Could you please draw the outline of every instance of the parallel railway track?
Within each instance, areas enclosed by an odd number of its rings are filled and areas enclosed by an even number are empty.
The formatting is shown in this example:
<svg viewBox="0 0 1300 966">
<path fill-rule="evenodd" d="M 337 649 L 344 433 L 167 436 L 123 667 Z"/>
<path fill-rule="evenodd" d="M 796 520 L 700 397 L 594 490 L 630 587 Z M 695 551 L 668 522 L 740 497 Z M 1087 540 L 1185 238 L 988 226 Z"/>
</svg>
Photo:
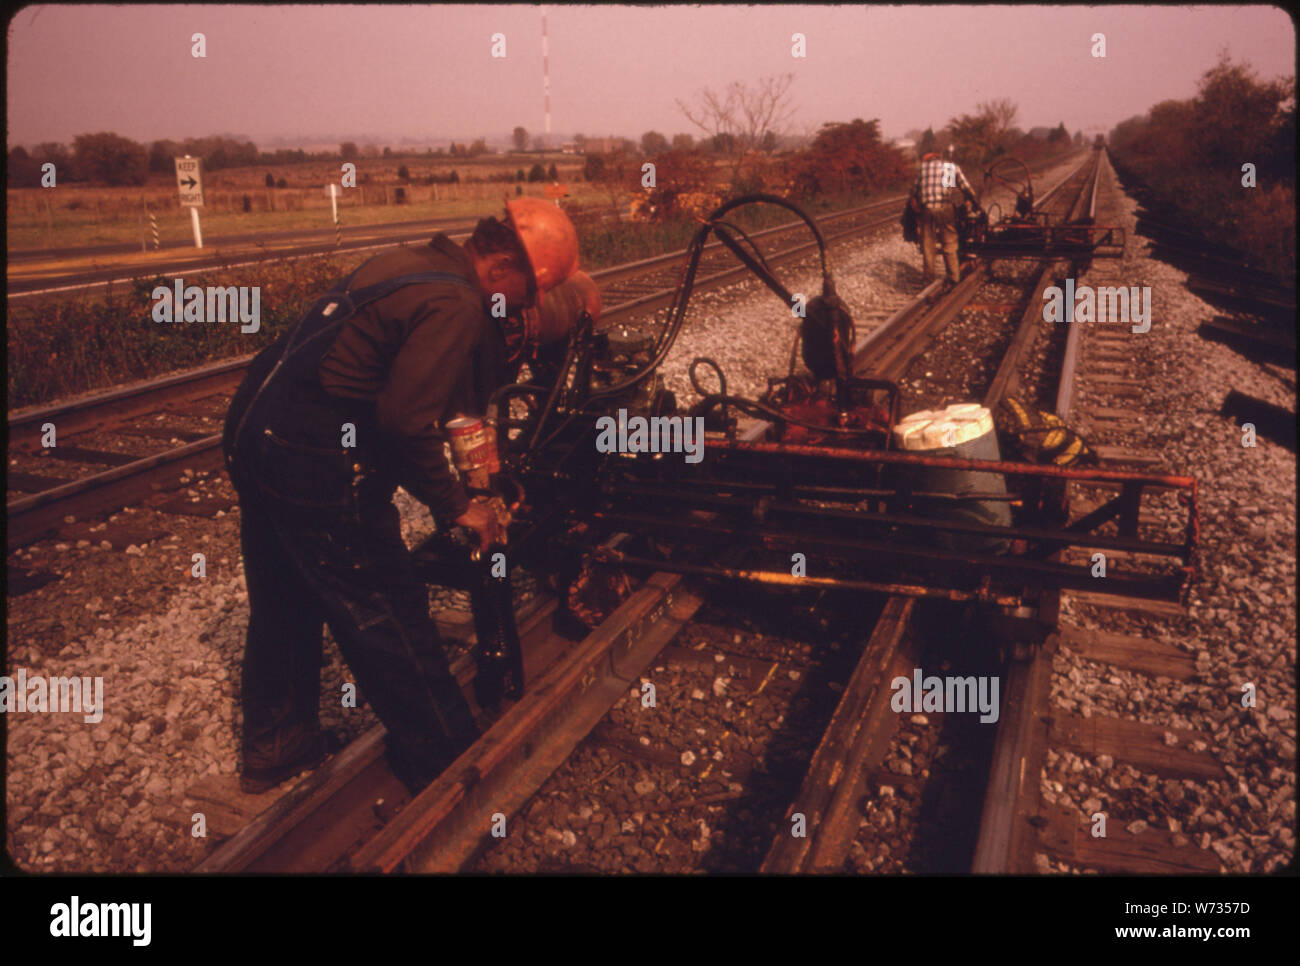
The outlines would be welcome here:
<svg viewBox="0 0 1300 966">
<path fill-rule="evenodd" d="M 456 871 L 475 861 L 497 817 L 510 821 L 692 619 L 704 600 L 679 574 L 652 575 L 594 632 L 577 645 L 557 633 L 551 621 L 555 604 L 539 597 L 521 616 L 529 682 L 525 697 L 489 726 L 485 737 L 412 801 L 388 771 L 382 757 L 383 728 L 376 728 L 337 755 L 210 854 L 197 871 Z M 921 645 L 909 627 L 919 602 L 910 596 L 883 597 L 881 610 L 836 699 L 823 691 L 817 699 L 831 710 L 802 778 L 795 777 L 785 823 L 802 816 L 808 834 L 791 836 L 788 824 L 778 830 L 756 867 L 765 872 L 833 871 L 842 868 L 859 828 L 867 778 L 878 772 L 898 721 L 888 708 L 889 680 L 920 664 Z M 1057 633 L 1042 648 L 1016 649 L 1007 678 L 1007 714 L 1000 729 L 974 864 L 976 871 L 1024 871 L 1033 866 L 1037 778 L 1047 739 L 1044 686 Z M 11 446 L 32 448 L 46 422 L 56 422 L 61 438 L 116 426 L 205 400 L 218 402 L 236 385 L 247 360 L 231 360 L 190 373 L 18 416 L 11 422 Z M 116 467 L 92 481 L 71 481 L 58 491 L 35 494 L 18 512 L 21 543 L 45 532 L 67 514 L 83 515 L 122 505 L 124 493 L 154 492 L 156 476 L 204 466 L 204 459 L 219 453 L 218 436 L 199 436 L 168 452 Z M 913 368 L 931 342 L 974 300 L 988 276 L 983 264 L 953 289 L 930 286 L 857 344 L 858 367 L 878 377 L 900 379 Z M 1046 265 L 983 400 L 990 407 L 1019 388 L 1021 363 L 1032 344 L 1042 288 L 1063 270 L 1075 275 L 1083 266 Z M 605 290 L 620 299 L 605 317 L 624 318 L 668 304 L 670 290 L 637 291 L 635 279 L 666 270 L 674 255 L 596 275 Z M 1069 414 L 1073 370 L 1079 357 L 1078 327 L 1069 327 L 1070 338 L 1062 350 L 1058 411 Z M 1071 206 L 1070 217 L 1089 220 L 1096 206 L 1096 182 Z M 849 237 L 893 221 L 897 211 L 832 234 L 830 238 Z M 453 667 L 467 692 L 472 693 L 473 662 L 465 657 Z M 694 798 L 678 805 L 689 812 L 734 796 Z M 727 285 L 738 273 L 714 272 L 696 284 Z M 1062 825 L 1049 822 L 1056 854 L 1064 854 Z M 782 253 L 787 260 L 801 257 L 803 246 Z M 1085 742 L 1076 729 L 1061 741 Z M 775 662 L 758 688 L 760 692 L 780 663 Z M 10 501 L 12 546 L 16 505 Z M 757 663 L 735 653 L 731 661 Z M 1205 868 L 1185 859 L 1181 868 Z M 157 431 L 175 436 L 174 426 Z"/>
<path fill-rule="evenodd" d="M 524 698 L 493 725 L 484 738 L 411 802 L 383 771 L 378 728 L 331 762 L 286 800 L 217 850 L 199 867 L 200 871 L 268 870 L 457 871 L 482 850 L 492 823 L 509 821 L 615 702 L 626 693 L 666 644 L 681 632 L 703 600 L 676 575 L 655 574 L 602 625 L 532 681 Z M 888 682 L 917 664 L 919 643 L 908 631 L 916 600 L 888 596 L 829 718 L 785 819 L 804 818 L 807 835 L 778 831 L 760 865 L 764 872 L 828 871 L 841 867 L 857 833 L 864 780 L 881 764 L 896 722 L 888 707 Z M 942 295 L 934 285 L 893 315 L 886 326 L 860 341 L 856 361 L 863 370 L 887 378 L 899 378 L 914 364 L 928 342 L 972 300 L 983 275 L 978 271 Z M 1006 373 L 1023 351 L 1026 336 L 1017 336 L 984 402 L 992 405 L 1013 381 Z M 560 652 L 566 647 L 543 621 L 531 619 L 524 624 L 530 647 Z M 395 813 L 378 819 L 375 798 L 402 805 Z M 709 803 L 692 800 L 684 808 Z"/>
<path fill-rule="evenodd" d="M 78 520 L 141 502 L 175 488 L 184 468 L 203 476 L 222 467 L 219 418 L 207 410 L 233 393 L 252 357 L 248 355 L 46 406 L 33 407 L 9 414 L 10 451 L 7 546 L 11 549 L 32 543 L 58 528 L 69 516 Z M 611 326 L 649 315 L 671 304 L 683 250 L 593 272 L 606 304 L 601 325 Z M 894 223 L 903 203 L 900 196 L 821 217 L 830 243 L 845 242 Z M 733 283 L 748 275 L 744 266 L 718 267 L 731 257 L 718 241 L 706 247 L 694 288 L 703 291 Z M 773 266 L 804 257 L 813 250 L 802 223 L 791 223 L 752 233 L 752 237 L 769 243 L 789 235 L 800 239 L 767 258 Z M 69 439 L 90 434 L 125 434 L 137 440 L 150 440 L 154 451 L 144 456 L 130 451 L 138 447 L 116 450 L 68 445 Z M 176 434 L 174 416 L 197 415 L 196 429 Z M 56 429 L 58 445 L 48 449 L 41 443 L 51 425 Z M 40 455 L 59 462 L 59 470 L 51 473 L 45 460 L 32 461 Z M 156 443 L 171 440 L 170 448 L 158 451 Z M 24 463 L 15 467 L 15 455 Z"/>
<path fill-rule="evenodd" d="M 1160 727 L 1129 716 L 1083 715 L 1058 707 L 1050 691 L 1055 666 L 1082 659 L 1150 680 L 1196 681 L 1196 664 L 1189 655 L 1155 638 L 1165 627 L 1169 633 L 1187 613 L 1180 604 L 1136 601 L 1104 594 L 1105 579 L 1098 579 L 1099 593 L 1063 592 L 1076 603 L 1098 612 L 1136 616 L 1155 626 L 1143 636 L 1088 631 L 1053 622 L 1039 647 L 1019 649 L 1008 664 L 1005 692 L 1007 713 L 1000 724 L 972 870 L 978 873 L 1027 873 L 1047 871 L 1053 862 L 1099 872 L 1141 874 L 1203 874 L 1221 871 L 1218 855 L 1190 843 L 1172 817 L 1162 826 L 1146 828 L 1120 820 L 1115 814 L 1116 796 L 1103 795 L 1095 810 L 1071 809 L 1058 800 L 1062 788 L 1045 793 L 1040 776 L 1048 756 L 1074 755 L 1095 761 L 1108 760 L 1177 782 L 1227 779 L 1224 767 L 1195 733 Z M 1128 331 L 1071 325 L 1055 406 L 1057 415 L 1076 422 L 1081 414 L 1089 421 L 1095 449 L 1105 463 L 1153 468 L 1163 462 L 1158 455 L 1103 443 L 1106 436 L 1127 424 L 1142 422 L 1142 413 L 1130 407 L 1141 391 L 1140 382 L 1126 377 L 1131 349 Z M 1087 512 L 1095 506 L 1096 495 L 1073 485 L 1069 494 L 1072 504 Z M 1043 603 L 1045 612 L 1059 617 L 1060 594 Z M 1079 404 L 1085 392 L 1093 399 L 1118 400 L 1107 406 Z M 1106 550 L 1109 566 L 1123 565 L 1124 553 Z M 1218 701 L 1218 688 L 1206 685 L 1205 696 Z M 1095 189 L 1087 213 L 1090 218 L 1098 208 Z M 1129 284 L 1123 277 L 1102 280 L 1103 284 Z M 1089 277 L 1094 281 L 1108 272 L 1100 266 Z M 1108 164 L 1101 180 L 1113 180 Z"/>
<path fill-rule="evenodd" d="M 35 541 L 72 516 L 78 519 L 140 502 L 173 487 L 183 468 L 207 473 L 222 467 L 219 420 L 209 415 L 203 422 L 213 431 L 173 442 L 172 448 L 131 460 L 120 453 L 70 445 L 62 441 L 92 433 L 124 433 L 156 440 L 174 438 L 174 419 L 140 422 L 153 415 L 187 413 L 227 398 L 237 387 L 252 356 L 242 356 L 159 379 L 150 380 L 50 406 L 28 409 L 9 416 L 11 462 L 7 544 L 10 549 Z M 682 252 L 671 253 L 593 273 L 608 306 L 601 318 L 607 326 L 669 305 Z M 892 222 L 897 213 L 897 198 L 832 215 L 830 223 L 857 222 L 831 236 L 841 242 Z M 12 467 L 13 454 L 47 456 L 72 469 L 110 462 L 111 469 L 88 472 L 67 480 Z M 705 290 L 735 282 L 747 271 L 742 267 L 723 271 L 713 270 L 697 279 L 696 288 Z M 803 256 L 810 246 L 802 242 L 776 254 L 769 260 L 778 263 Z M 795 232 L 789 224 L 754 234 L 769 240 Z M 41 442 L 51 424 L 55 428 L 57 445 L 46 450 Z M 710 266 L 716 261 L 722 247 L 718 242 L 707 251 Z"/>
</svg>

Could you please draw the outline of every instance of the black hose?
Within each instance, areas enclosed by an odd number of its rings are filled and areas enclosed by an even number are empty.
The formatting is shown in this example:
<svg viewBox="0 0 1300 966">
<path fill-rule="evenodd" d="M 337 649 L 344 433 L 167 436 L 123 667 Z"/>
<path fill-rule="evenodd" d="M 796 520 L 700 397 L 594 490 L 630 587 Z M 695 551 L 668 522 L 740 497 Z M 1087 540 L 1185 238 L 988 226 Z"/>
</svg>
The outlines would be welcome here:
<svg viewBox="0 0 1300 966">
<path fill-rule="evenodd" d="M 593 408 L 593 404 L 610 397 L 622 395 L 648 378 L 666 358 L 682 329 L 700 259 L 709 234 L 716 231 L 723 215 L 745 204 L 766 203 L 789 210 L 807 224 L 818 245 L 823 278 L 823 295 L 829 298 L 836 295 L 828 257 L 825 237 L 814 220 L 797 205 L 775 195 L 756 193 L 732 199 L 711 212 L 693 238 L 687 249 L 687 258 L 680 281 L 669 310 L 663 333 L 657 341 L 653 356 L 643 368 L 620 382 L 590 394 L 580 407 L 569 414 L 545 440 L 537 440 L 551 409 L 550 400 L 538 424 L 530 450 L 546 445 L 559 436 L 572 421 Z M 567 356 L 565 366 L 561 371 L 560 382 L 564 379 L 569 360 Z"/>
<path fill-rule="evenodd" d="M 689 380 L 694 390 L 703 398 L 712 395 L 703 389 L 696 377 L 696 366 L 704 364 L 710 366 L 714 370 L 719 383 L 718 394 L 726 397 L 726 381 L 725 376 L 719 364 L 711 358 L 701 356 L 692 360 L 688 370 Z M 729 418 L 728 407 L 724 404 L 722 408 L 722 417 L 725 423 Z"/>
<path fill-rule="evenodd" d="M 696 377 L 696 366 L 706 364 L 714 370 L 719 382 L 718 395 L 726 395 L 726 380 L 722 370 L 716 361 L 708 357 L 699 356 L 692 360 L 688 372 L 689 380 L 694 390 L 702 397 L 706 397 L 712 394 L 705 391 L 700 385 Z"/>
<path fill-rule="evenodd" d="M 823 277 L 823 294 L 828 297 L 836 295 L 828 259 L 825 238 L 816 222 L 796 205 L 777 196 L 758 193 L 736 198 L 715 209 L 697 232 L 688 249 L 688 259 L 684 277 L 674 297 L 666 327 L 666 334 L 655 355 L 643 369 L 623 381 L 591 395 L 590 399 L 594 400 L 622 394 L 645 379 L 661 364 L 675 342 L 684 321 L 686 307 L 692 291 L 699 260 L 708 235 L 716 230 L 722 216 L 741 205 L 763 202 L 790 210 L 808 225 L 818 244 Z"/>
</svg>

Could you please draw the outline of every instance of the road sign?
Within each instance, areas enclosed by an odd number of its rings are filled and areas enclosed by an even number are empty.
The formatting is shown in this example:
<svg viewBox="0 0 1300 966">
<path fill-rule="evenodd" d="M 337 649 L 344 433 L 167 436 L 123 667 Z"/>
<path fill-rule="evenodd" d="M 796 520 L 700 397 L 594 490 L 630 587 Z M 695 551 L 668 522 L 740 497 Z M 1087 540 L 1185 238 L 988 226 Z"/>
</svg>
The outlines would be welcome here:
<svg viewBox="0 0 1300 966">
<path fill-rule="evenodd" d="M 201 159 L 189 156 L 174 159 L 176 170 L 180 204 L 184 206 L 198 207 L 204 205 L 201 175 Z"/>
</svg>

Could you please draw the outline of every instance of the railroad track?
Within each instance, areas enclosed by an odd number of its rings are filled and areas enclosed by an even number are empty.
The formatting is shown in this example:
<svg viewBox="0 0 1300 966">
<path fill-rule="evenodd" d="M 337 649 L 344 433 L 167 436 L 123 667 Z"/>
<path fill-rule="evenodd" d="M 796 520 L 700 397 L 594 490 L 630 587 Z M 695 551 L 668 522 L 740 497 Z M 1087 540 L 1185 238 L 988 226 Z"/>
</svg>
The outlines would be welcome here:
<svg viewBox="0 0 1300 966">
<path fill-rule="evenodd" d="M 676 575 L 654 574 L 600 627 L 576 647 L 557 638 L 545 604 L 521 622 L 527 654 L 564 654 L 552 664 L 531 657 L 526 697 L 492 725 L 488 734 L 412 802 L 386 772 L 380 754 L 382 729 L 375 729 L 211 855 L 199 871 L 344 869 L 394 871 L 454 871 L 465 867 L 482 848 L 494 824 L 504 829 L 530 796 L 570 755 L 606 712 L 641 681 L 641 675 L 673 638 L 688 636 L 689 621 L 704 601 Z M 859 805 L 866 777 L 879 771 L 897 719 L 888 709 L 888 681 L 918 664 L 919 646 L 908 625 L 917 602 L 911 597 L 886 597 L 870 634 L 833 703 L 823 691 L 815 703 L 834 706 L 785 817 L 789 823 L 802 822 L 807 835 L 778 831 L 760 864 L 764 872 L 839 869 L 862 820 Z M 893 315 L 887 325 L 859 342 L 858 365 L 885 378 L 898 378 L 914 364 L 926 344 L 971 301 L 985 275 L 979 270 L 942 295 L 934 285 Z M 709 654 L 734 673 L 736 664 L 761 678 L 751 697 L 759 696 L 778 672 L 809 671 L 729 649 Z M 1011 376 L 1027 343 L 1024 319 L 984 400 L 992 404 L 1015 383 Z M 689 811 L 745 796 L 733 789 L 670 804 L 670 811 Z M 606 731 L 600 739 L 625 756 L 627 743 Z M 678 659 L 691 656 L 682 647 L 671 648 Z M 1088 206 L 1095 204 L 1095 184 L 1090 186 Z M 462 677 L 473 672 L 462 662 Z"/>
<path fill-rule="evenodd" d="M 7 543 L 10 549 L 31 543 L 65 523 L 68 516 L 77 520 L 147 501 L 163 511 L 193 512 L 190 500 L 161 497 L 183 477 L 198 478 L 221 468 L 220 431 L 226 402 L 240 382 L 251 355 L 49 406 L 29 409 L 9 416 L 10 452 Z M 593 273 L 608 307 L 603 314 L 603 324 L 611 325 L 670 305 L 683 252 L 671 253 Z M 822 220 L 834 228 L 830 238 L 842 242 L 893 222 L 901 200 L 888 200 L 834 214 Z M 734 282 L 747 272 L 743 266 L 725 270 L 716 267 L 721 255 L 730 256 L 719 242 L 709 246 L 695 288 L 705 290 Z M 800 222 L 753 233 L 769 242 L 806 230 Z M 770 260 L 779 263 L 806 255 L 810 246 L 802 241 L 776 253 Z M 55 447 L 42 444 L 51 426 L 55 432 Z M 96 445 L 81 445 L 90 436 Z"/>
<path fill-rule="evenodd" d="M 64 525 L 134 505 L 147 504 L 164 512 L 212 514 L 230 508 L 175 495 L 176 489 L 221 469 L 220 431 L 226 400 L 235 391 L 252 356 L 247 355 L 47 406 L 32 407 L 9 415 L 9 477 L 7 547 L 11 549 L 30 544 Z M 605 303 L 602 326 L 612 326 L 652 314 L 671 303 L 684 250 L 593 272 Z M 821 217 L 830 244 L 845 242 L 895 223 L 903 201 L 901 196 Z M 748 276 L 744 266 L 720 267 L 732 255 L 717 241 L 706 247 L 695 283 L 697 292 L 730 284 Z M 813 251 L 803 222 L 792 222 L 751 234 L 769 245 L 791 236 L 798 239 L 767 258 L 772 265 L 798 260 Z M 56 446 L 44 445 L 53 426 Z"/>
<path fill-rule="evenodd" d="M 1221 871 L 1219 856 L 1183 836 L 1179 820 L 1169 817 L 1161 826 L 1121 817 L 1126 806 L 1123 786 L 1081 802 L 1074 802 L 1061 782 L 1040 780 L 1046 761 L 1079 760 L 1104 770 L 1134 768 L 1168 782 L 1227 780 L 1225 768 L 1209 750 L 1205 735 L 1145 723 L 1136 716 L 1095 715 L 1064 704 L 1063 693 L 1053 694 L 1053 671 L 1077 674 L 1080 660 L 1104 665 L 1108 674 L 1131 674 L 1153 683 L 1161 678 L 1184 684 L 1198 680 L 1196 663 L 1189 654 L 1158 639 L 1163 634 L 1177 634 L 1176 623 L 1188 615 L 1179 603 L 1141 602 L 1095 593 L 1065 591 L 1066 600 L 1100 615 L 1140 618 L 1147 630 L 1141 635 L 1109 633 L 1056 623 L 1038 648 L 1021 651 L 1009 664 L 1006 690 L 1009 713 L 1000 724 L 973 871 L 991 873 L 1051 872 L 1056 862 L 1069 868 L 1118 873 L 1204 874 Z M 1083 416 L 1102 462 L 1151 470 L 1162 463 L 1160 455 L 1105 442 L 1109 437 L 1143 421 L 1133 402 L 1142 395 L 1142 381 L 1131 376 L 1130 329 L 1070 325 L 1067 365 L 1056 399 L 1055 411 L 1063 418 Z M 1129 285 L 1111 266 L 1099 264 L 1087 276 L 1091 285 Z M 1096 507 L 1096 495 L 1085 487 L 1071 486 L 1071 503 L 1086 512 Z M 1106 551 L 1108 566 L 1123 565 L 1125 554 Z M 1220 688 L 1205 685 L 1204 698 L 1221 701 Z M 1103 163 L 1102 181 L 1113 182 L 1113 169 Z M 1045 602 L 1059 618 L 1060 599 Z"/>
<path fill-rule="evenodd" d="M 382 731 L 371 732 L 328 763 L 210 857 L 201 869 L 448 869 L 462 866 L 481 845 L 483 808 L 492 807 L 490 815 L 510 816 L 649 665 L 661 648 L 681 631 L 703 600 L 676 576 L 658 573 L 640 587 L 606 623 L 578 646 L 558 635 L 549 621 L 553 606 L 542 602 L 521 619 L 530 661 L 528 694 L 454 767 L 412 803 L 382 764 Z M 838 775 L 868 773 L 882 743 L 881 685 L 899 668 L 915 663 L 915 643 L 908 643 L 907 625 L 915 604 L 910 598 L 889 598 L 851 674 L 812 758 L 812 765 L 790 812 L 802 814 L 817 834 L 793 843 L 778 835 L 761 867 L 769 871 L 832 867 L 851 842 L 858 787 L 831 780 Z M 947 293 L 933 285 L 893 314 L 887 324 L 864 338 L 858 346 L 860 363 L 875 374 L 898 378 L 914 364 L 925 347 L 975 296 L 984 276 L 981 270 Z M 178 407 L 206 398 L 225 403 L 217 386 L 237 368 L 231 362 L 207 370 L 208 385 L 178 376 L 165 387 Z M 140 395 L 127 391 L 114 401 L 120 408 L 108 418 L 123 420 Z M 142 411 L 175 430 L 175 418 L 144 406 Z M 463 659 L 457 669 L 468 690 L 472 677 L 472 666 Z M 753 666 L 742 653 L 725 658 Z M 89 426 L 99 415 L 87 409 L 86 422 Z M 696 808 L 709 804 L 694 800 L 683 807 Z"/>
</svg>

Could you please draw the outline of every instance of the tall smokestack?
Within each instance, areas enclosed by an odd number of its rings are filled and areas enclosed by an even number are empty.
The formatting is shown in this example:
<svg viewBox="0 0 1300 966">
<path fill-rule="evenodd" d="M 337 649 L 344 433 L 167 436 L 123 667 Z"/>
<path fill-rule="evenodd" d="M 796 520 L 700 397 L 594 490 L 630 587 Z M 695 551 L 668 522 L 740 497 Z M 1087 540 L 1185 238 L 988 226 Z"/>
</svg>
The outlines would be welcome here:
<svg viewBox="0 0 1300 966">
<path fill-rule="evenodd" d="M 550 149 L 551 129 L 550 95 L 549 74 L 549 57 L 547 23 L 547 7 L 542 6 L 542 45 L 545 116 L 545 132 L 544 145 L 546 149 Z"/>
</svg>

